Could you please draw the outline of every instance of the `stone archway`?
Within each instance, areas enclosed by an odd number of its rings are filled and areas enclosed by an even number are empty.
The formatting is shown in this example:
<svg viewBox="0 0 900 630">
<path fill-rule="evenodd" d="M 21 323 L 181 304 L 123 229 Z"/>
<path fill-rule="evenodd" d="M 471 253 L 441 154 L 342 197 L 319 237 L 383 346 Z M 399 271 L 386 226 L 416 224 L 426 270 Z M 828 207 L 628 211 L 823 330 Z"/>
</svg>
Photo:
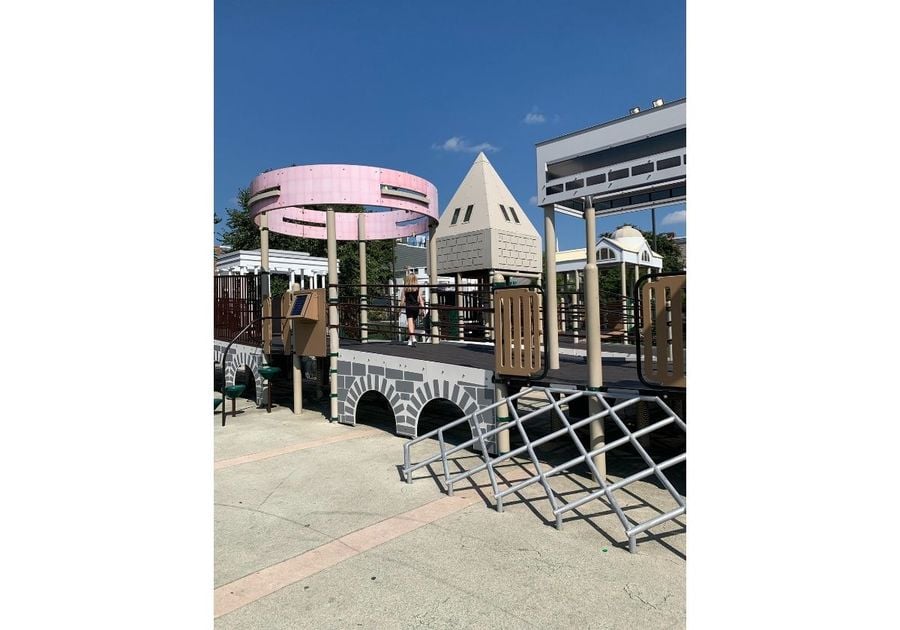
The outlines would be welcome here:
<svg viewBox="0 0 900 630">
<path fill-rule="evenodd" d="M 395 427 L 401 424 L 406 415 L 402 404 L 400 396 L 392 382 L 376 374 L 370 374 L 354 379 L 353 383 L 347 391 L 344 403 L 344 410 L 340 417 L 343 424 L 356 425 L 356 412 L 359 402 L 363 395 L 370 391 L 376 391 L 386 399 L 393 412 L 395 420 Z"/>
<path fill-rule="evenodd" d="M 434 379 L 420 385 L 407 403 L 407 413 L 412 425 L 413 436 L 419 434 L 418 425 L 423 411 L 428 403 L 438 399 L 444 399 L 454 404 L 461 410 L 463 415 L 468 415 L 477 411 L 479 407 L 477 401 L 463 388 L 446 380 L 441 381 Z M 469 419 L 469 426 L 472 438 L 478 435 L 475 426 L 476 420 L 481 431 L 489 430 L 494 427 L 493 412 Z M 493 451 L 495 447 L 495 440 L 491 438 L 485 441 L 489 450 Z"/>
<path fill-rule="evenodd" d="M 259 368 L 262 364 L 262 352 L 257 353 L 249 352 L 241 348 L 238 348 L 229 353 L 229 357 L 226 362 L 225 379 L 225 384 L 234 384 L 239 370 L 249 369 L 253 375 L 257 406 L 265 403 L 263 380 L 259 372 Z"/>
</svg>

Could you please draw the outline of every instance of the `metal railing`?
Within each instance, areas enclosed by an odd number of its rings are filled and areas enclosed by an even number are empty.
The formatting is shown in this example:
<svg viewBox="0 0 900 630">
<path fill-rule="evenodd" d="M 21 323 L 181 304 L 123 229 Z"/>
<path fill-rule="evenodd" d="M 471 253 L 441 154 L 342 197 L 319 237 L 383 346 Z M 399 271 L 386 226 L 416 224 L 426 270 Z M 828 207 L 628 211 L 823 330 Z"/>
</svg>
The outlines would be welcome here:
<svg viewBox="0 0 900 630">
<path fill-rule="evenodd" d="M 465 284 L 420 284 L 418 289 L 434 291 L 437 297 L 437 304 L 427 304 L 421 309 L 417 327 L 431 337 L 431 325 L 436 326 L 438 330 L 437 337 L 442 340 L 475 341 L 488 341 L 493 334 L 491 293 L 489 285 Z M 389 340 L 405 338 L 407 329 L 399 324 L 406 307 L 401 297 L 403 285 L 369 283 L 365 285 L 355 284 L 338 284 L 339 299 L 338 306 L 342 338 L 358 340 L 362 338 L 361 311 L 366 310 L 368 321 L 365 327 L 368 340 Z M 366 286 L 366 300 L 362 299 L 359 289 Z"/>
<path fill-rule="evenodd" d="M 262 280 L 264 276 L 251 274 L 240 276 L 214 276 L 214 338 L 223 341 L 230 341 L 239 333 L 238 343 L 249 345 L 259 345 L 263 340 L 261 323 L 262 311 Z"/>
<path fill-rule="evenodd" d="M 608 341 L 633 344 L 636 340 L 636 307 L 634 298 L 613 293 L 603 293 L 600 298 L 600 331 L 604 341 Z M 583 290 L 577 290 L 564 288 L 557 291 L 557 323 L 559 339 L 571 342 L 586 342 L 585 306 Z"/>
<path fill-rule="evenodd" d="M 563 526 L 562 515 L 595 499 L 605 502 L 617 516 L 627 537 L 630 551 L 635 552 L 637 535 L 687 512 L 685 499 L 668 480 L 663 471 L 686 460 L 686 453 L 681 453 L 660 463 L 654 462 L 639 440 L 660 428 L 673 424 L 686 433 L 686 423 L 657 396 L 638 395 L 611 406 L 600 391 L 584 391 L 547 387 L 528 387 L 514 395 L 473 412 L 404 444 L 404 461 L 403 472 L 405 483 L 412 483 L 412 472 L 441 460 L 447 494 L 453 496 L 454 485 L 482 471 L 487 471 L 497 511 L 503 512 L 503 499 L 535 483 L 540 483 L 551 505 L 557 530 Z M 676 502 L 676 508 L 643 522 L 634 521 L 627 516 L 613 493 L 654 474 Z M 596 467 L 592 458 L 629 443 L 645 462 L 647 468 L 610 484 Z M 550 486 L 550 478 L 580 464 L 587 465 L 599 487 L 586 496 L 567 503 Z M 581 455 L 545 471 L 534 452 L 535 447 L 564 436 L 569 436 Z M 593 422 L 611 419 L 623 433 L 622 437 L 590 451 L 586 450 L 575 430 Z M 498 485 L 497 465 L 525 452 L 535 470 L 534 476 L 501 490 Z M 629 430 L 619 413 L 637 403 L 654 404 L 664 412 L 665 418 L 635 431 Z M 450 474 L 448 458 L 453 454 L 478 444 L 483 462 L 454 476 Z M 583 397 L 596 399 L 602 411 L 572 423 L 560 406 Z M 532 441 L 524 425 L 551 410 L 564 426 Z M 500 432 L 518 430 L 524 444 L 501 455 L 491 456 L 487 447 Z M 506 403 L 510 414 L 510 421 L 487 431 L 481 430 L 477 417 L 490 412 Z M 513 403 L 523 396 L 542 392 L 548 400 L 546 404 L 520 416 Z M 448 448 L 444 435 L 446 431 L 468 422 L 476 437 Z M 439 453 L 420 462 L 411 463 L 411 448 L 435 437 L 438 441 Z M 557 401 L 553 395 L 562 396 Z"/>
</svg>

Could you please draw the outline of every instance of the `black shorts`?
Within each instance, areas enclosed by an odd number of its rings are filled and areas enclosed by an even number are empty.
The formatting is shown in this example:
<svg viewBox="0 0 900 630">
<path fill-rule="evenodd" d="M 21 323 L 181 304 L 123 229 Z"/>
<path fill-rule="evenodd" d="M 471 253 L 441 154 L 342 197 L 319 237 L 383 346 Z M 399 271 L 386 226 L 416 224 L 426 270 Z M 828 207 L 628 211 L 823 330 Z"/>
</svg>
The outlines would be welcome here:
<svg viewBox="0 0 900 630">
<path fill-rule="evenodd" d="M 417 307 L 408 307 L 405 309 L 406 317 L 414 320 L 419 317 L 420 309 Z"/>
</svg>

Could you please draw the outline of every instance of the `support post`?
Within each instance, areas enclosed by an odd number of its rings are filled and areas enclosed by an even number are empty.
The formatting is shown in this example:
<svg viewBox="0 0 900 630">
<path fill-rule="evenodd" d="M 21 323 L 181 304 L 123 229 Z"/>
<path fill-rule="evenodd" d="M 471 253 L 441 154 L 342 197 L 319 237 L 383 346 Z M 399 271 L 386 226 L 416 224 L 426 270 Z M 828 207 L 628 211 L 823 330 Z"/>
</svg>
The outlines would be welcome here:
<svg viewBox="0 0 900 630">
<path fill-rule="evenodd" d="M 260 224 L 259 222 L 260 236 L 261 270 L 264 275 L 264 279 L 261 293 L 263 297 L 270 296 L 269 271 L 269 233 L 267 217 L 267 213 L 264 212 L 260 214 Z"/>
<path fill-rule="evenodd" d="M 546 279 L 544 313 L 546 320 L 545 327 L 547 331 L 547 338 L 545 342 L 547 349 L 549 369 L 559 369 L 559 352 L 556 265 L 556 238 L 554 205 L 544 206 L 544 234 Z"/>
<path fill-rule="evenodd" d="M 361 343 L 367 343 L 368 339 L 368 334 L 367 325 L 368 321 L 367 312 L 367 282 L 366 259 L 366 238 L 365 231 L 366 213 L 362 212 L 358 214 L 358 234 L 360 277 L 360 333 Z"/>
<path fill-rule="evenodd" d="M 296 342 L 292 346 L 292 373 L 293 395 L 293 415 L 299 415 L 303 412 L 302 401 L 302 357 L 296 353 L 297 346 Z M 300 290 L 301 284 L 294 282 L 291 285 L 291 291 L 295 292 Z M 291 327 L 293 333 L 293 324 Z M 296 340 L 296 334 L 294 338 Z"/>
<path fill-rule="evenodd" d="M 435 239 L 436 224 L 429 226 L 428 252 L 428 264 L 429 284 L 431 285 L 429 289 L 429 314 L 432 323 L 431 330 L 431 344 L 438 344 L 440 340 L 438 336 L 439 334 L 439 329 L 437 325 L 437 294 L 435 290 L 437 283 L 437 249 Z"/>
<path fill-rule="evenodd" d="M 627 343 L 628 317 L 627 290 L 627 267 L 624 259 L 621 263 L 621 282 L 620 280 L 621 302 L 622 322 L 623 332 L 627 333 L 623 336 L 623 342 Z"/>
<path fill-rule="evenodd" d="M 508 423 L 510 418 L 508 404 L 506 401 L 508 394 L 507 386 L 503 383 L 497 383 L 495 389 L 495 401 L 503 401 L 496 409 L 495 414 L 497 426 Z M 510 444 L 509 431 L 505 430 L 497 433 L 497 444 L 498 454 L 502 454 L 507 453 L 510 449 Z"/>
<path fill-rule="evenodd" d="M 267 213 L 264 212 L 260 214 L 260 221 L 259 225 L 260 233 L 260 248 L 261 260 L 260 264 L 262 276 L 261 288 L 260 292 L 261 302 L 263 306 L 271 295 L 271 288 L 269 270 L 269 231 L 268 226 Z M 261 323 L 261 328 L 263 339 L 271 341 L 272 336 L 272 319 L 264 319 Z M 271 345 L 267 342 L 263 348 L 266 353 L 271 352 Z"/>
<path fill-rule="evenodd" d="M 576 312 L 576 308 L 578 304 L 579 294 L 581 284 L 578 269 L 573 272 L 574 276 L 574 286 L 573 293 L 571 297 L 572 310 L 573 314 Z M 576 318 L 573 322 L 574 343 L 577 345 L 579 341 L 579 326 Z"/>
<path fill-rule="evenodd" d="M 586 229 L 586 261 L 584 274 L 585 294 L 585 313 L 587 336 L 588 391 L 596 391 L 603 384 L 601 351 L 599 299 L 599 279 L 596 261 L 596 229 L 595 212 L 590 197 L 586 197 L 584 214 Z M 603 419 L 590 422 L 590 451 L 602 447 L 605 442 Z M 606 474 L 605 452 L 593 457 L 593 461 L 599 473 L 605 478 Z M 593 395 L 589 400 L 589 416 L 602 412 L 602 405 Z"/>
<path fill-rule="evenodd" d="M 492 287 L 493 278 L 489 270 L 480 280 L 482 284 L 481 288 L 485 291 L 487 291 L 488 301 L 488 316 L 487 318 L 490 331 L 487 337 L 488 340 L 493 341 L 496 339 L 494 310 L 494 303 Z"/>
<path fill-rule="evenodd" d="M 456 273 L 456 294 L 457 316 L 457 327 L 458 337 L 460 341 L 464 340 L 463 315 L 463 297 L 461 287 L 461 283 L 462 277 L 460 273 Z"/>
<path fill-rule="evenodd" d="M 337 376 L 339 344 L 338 311 L 338 288 L 336 230 L 335 212 L 333 206 L 328 206 L 326 212 L 327 254 L 328 262 L 328 322 L 329 355 L 330 413 L 329 418 L 331 422 L 339 420 L 337 409 L 338 409 Z"/>
</svg>

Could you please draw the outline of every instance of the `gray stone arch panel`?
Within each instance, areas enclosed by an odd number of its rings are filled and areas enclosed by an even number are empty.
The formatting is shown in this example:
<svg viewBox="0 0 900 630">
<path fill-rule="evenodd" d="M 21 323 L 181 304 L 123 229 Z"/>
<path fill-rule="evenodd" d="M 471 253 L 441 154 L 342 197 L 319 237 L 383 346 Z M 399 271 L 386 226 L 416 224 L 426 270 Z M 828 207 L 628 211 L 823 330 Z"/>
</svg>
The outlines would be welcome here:
<svg viewBox="0 0 900 630">
<path fill-rule="evenodd" d="M 448 381 L 439 381 L 435 379 L 430 383 L 423 384 L 414 395 L 411 400 L 412 404 L 407 410 L 412 421 L 412 438 L 418 434 L 418 425 L 422 411 L 429 402 L 440 399 L 448 400 L 454 404 L 466 415 L 475 413 L 479 408 L 478 401 L 468 393 L 466 389 Z M 468 424 L 473 438 L 477 436 L 475 425 L 476 421 L 482 433 L 491 429 L 495 426 L 494 414 L 488 413 L 469 419 Z M 496 440 L 492 437 L 486 440 L 489 452 L 495 452 Z"/>
<path fill-rule="evenodd" d="M 234 345 L 228 354 L 226 361 L 225 374 L 224 376 L 226 384 L 230 385 L 234 384 L 238 370 L 242 369 L 246 367 L 250 369 L 254 378 L 257 405 L 261 405 L 265 403 L 264 380 L 259 373 L 259 369 L 263 363 L 263 356 L 261 351 L 244 346 Z M 221 358 L 221 352 L 217 352 L 217 356 Z"/>
<path fill-rule="evenodd" d="M 401 425 L 407 426 L 405 407 L 393 383 L 377 374 L 368 374 L 364 376 L 360 376 L 352 379 L 352 383 L 346 390 L 344 412 L 340 417 L 340 422 L 349 425 L 356 425 L 356 418 L 357 406 L 363 395 L 373 390 L 384 396 L 391 408 L 394 415 L 396 430 L 401 436 Z"/>
</svg>

